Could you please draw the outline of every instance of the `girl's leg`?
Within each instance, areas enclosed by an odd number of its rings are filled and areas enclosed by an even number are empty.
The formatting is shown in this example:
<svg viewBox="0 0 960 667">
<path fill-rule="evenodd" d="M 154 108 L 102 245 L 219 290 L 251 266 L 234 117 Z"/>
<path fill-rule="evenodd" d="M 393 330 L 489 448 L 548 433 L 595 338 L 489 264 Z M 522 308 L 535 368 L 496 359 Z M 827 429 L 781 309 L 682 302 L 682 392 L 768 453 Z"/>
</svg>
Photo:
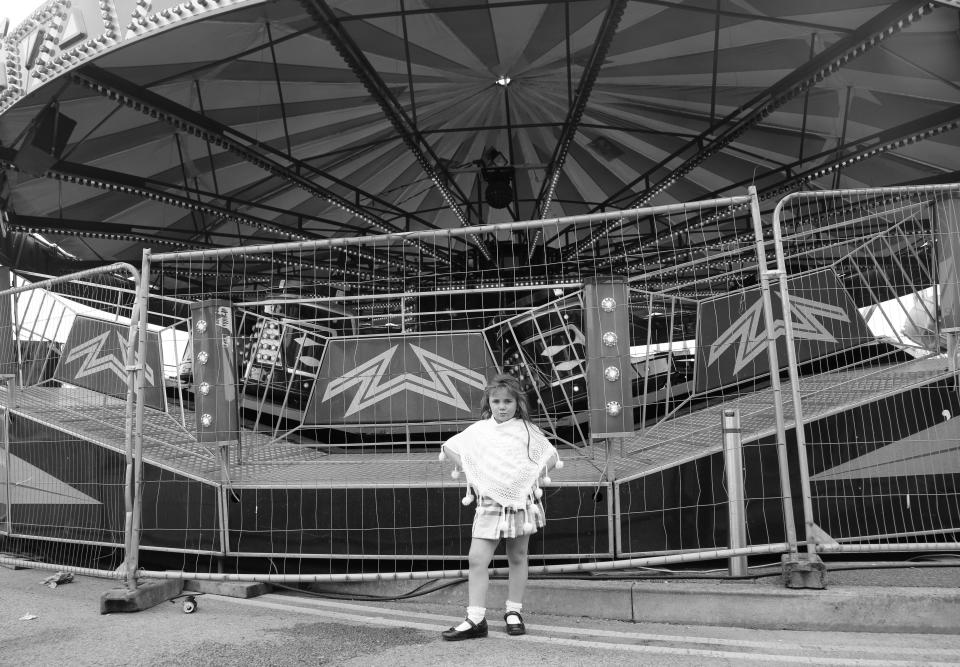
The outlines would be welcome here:
<svg viewBox="0 0 960 667">
<path fill-rule="evenodd" d="M 517 603 L 522 603 L 528 579 L 528 546 L 530 534 L 506 539 L 506 551 L 509 569 L 508 600 Z"/>
<path fill-rule="evenodd" d="M 481 608 L 485 607 L 486 596 L 489 583 L 489 566 L 499 540 L 488 539 L 473 537 L 469 553 L 469 573 L 468 590 L 469 606 Z"/>
<path fill-rule="evenodd" d="M 498 541 L 473 537 L 469 553 L 469 571 L 467 619 L 455 627 L 443 633 L 444 639 L 454 639 L 463 638 L 457 633 L 463 633 L 480 624 L 485 618 L 485 602 L 489 581 L 489 565 Z"/>
</svg>

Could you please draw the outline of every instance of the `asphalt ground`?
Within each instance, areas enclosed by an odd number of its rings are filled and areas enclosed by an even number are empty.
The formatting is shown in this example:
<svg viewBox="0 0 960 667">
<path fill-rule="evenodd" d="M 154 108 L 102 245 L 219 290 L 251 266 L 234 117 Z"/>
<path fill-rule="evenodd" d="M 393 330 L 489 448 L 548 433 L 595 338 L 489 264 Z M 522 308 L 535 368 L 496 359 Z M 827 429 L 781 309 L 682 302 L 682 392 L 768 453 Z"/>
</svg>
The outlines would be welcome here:
<svg viewBox="0 0 960 667">
<path fill-rule="evenodd" d="M 183 614 L 181 600 L 165 601 L 137 613 L 100 614 L 100 597 L 118 585 L 116 581 L 79 576 L 53 589 L 43 584 L 51 571 L 0 568 L 0 665 L 274 665 L 368 665 L 372 666 L 476 664 L 495 665 L 741 665 L 745 664 L 910 665 L 960 664 L 960 608 L 954 604 L 938 608 L 956 632 L 901 632 L 882 627 L 873 632 L 758 628 L 754 626 L 693 623 L 655 623 L 605 618 L 603 614 L 585 613 L 592 597 L 606 597 L 606 587 L 657 586 L 681 599 L 680 586 L 701 591 L 701 595 L 732 592 L 726 603 L 749 608 L 752 604 L 742 590 L 779 596 L 783 586 L 773 577 L 761 577 L 750 583 L 723 581 L 614 581 L 532 582 L 530 601 L 524 605 L 529 634 L 520 638 L 506 636 L 498 607 L 499 581 L 491 587 L 488 638 L 461 642 L 443 642 L 438 634 L 461 619 L 466 586 L 456 584 L 404 599 L 384 587 L 350 588 L 348 593 L 280 589 L 249 599 L 205 593 L 198 596 L 196 612 Z M 960 569 L 948 568 L 866 569 L 836 572 L 830 591 L 856 598 L 886 588 L 893 616 L 899 595 L 953 593 L 960 584 Z M 415 582 L 395 583 L 396 591 L 415 589 Z M 891 578 L 911 586 L 890 586 Z M 806 591 L 797 595 L 813 596 L 824 591 Z M 687 605 L 696 604 L 699 598 L 686 597 Z"/>
</svg>

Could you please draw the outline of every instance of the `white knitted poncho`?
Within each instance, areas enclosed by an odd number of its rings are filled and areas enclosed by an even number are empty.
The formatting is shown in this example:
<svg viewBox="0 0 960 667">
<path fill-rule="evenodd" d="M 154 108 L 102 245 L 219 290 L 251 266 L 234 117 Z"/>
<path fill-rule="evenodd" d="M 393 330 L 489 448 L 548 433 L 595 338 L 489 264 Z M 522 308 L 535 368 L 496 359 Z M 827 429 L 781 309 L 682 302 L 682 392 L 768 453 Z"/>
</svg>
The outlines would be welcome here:
<svg viewBox="0 0 960 667">
<path fill-rule="evenodd" d="M 537 427 L 517 418 L 501 423 L 491 417 L 473 424 L 444 443 L 443 447 L 459 456 L 468 486 L 465 504 L 473 500 L 468 488 L 474 489 L 478 498 L 489 498 L 503 506 L 523 510 L 531 500 L 540 496 L 539 480 L 546 477 L 548 463 L 558 452 Z"/>
</svg>

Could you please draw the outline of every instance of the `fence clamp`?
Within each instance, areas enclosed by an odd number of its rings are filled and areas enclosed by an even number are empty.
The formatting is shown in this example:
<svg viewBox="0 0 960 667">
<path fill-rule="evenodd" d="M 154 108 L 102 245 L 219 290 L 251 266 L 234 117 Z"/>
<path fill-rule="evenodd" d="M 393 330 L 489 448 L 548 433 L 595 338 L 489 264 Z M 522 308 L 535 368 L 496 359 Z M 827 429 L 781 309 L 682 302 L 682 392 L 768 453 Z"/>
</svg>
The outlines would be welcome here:
<svg viewBox="0 0 960 667">
<path fill-rule="evenodd" d="M 786 273 L 780 269 L 771 269 L 769 270 L 763 271 L 763 274 L 768 277 L 774 278 L 778 278 Z"/>
<path fill-rule="evenodd" d="M 141 364 L 135 364 L 126 366 L 125 369 L 127 371 L 137 371 L 144 370 L 145 366 L 143 363 L 139 363 Z"/>
</svg>

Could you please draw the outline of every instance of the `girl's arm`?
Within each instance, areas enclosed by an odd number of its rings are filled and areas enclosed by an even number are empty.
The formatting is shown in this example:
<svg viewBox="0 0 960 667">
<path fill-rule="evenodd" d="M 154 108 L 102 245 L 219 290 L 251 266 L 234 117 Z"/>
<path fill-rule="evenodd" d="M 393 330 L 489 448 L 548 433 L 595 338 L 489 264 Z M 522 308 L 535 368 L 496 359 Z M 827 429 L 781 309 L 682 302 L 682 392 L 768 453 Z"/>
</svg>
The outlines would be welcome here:
<svg viewBox="0 0 960 667">
<path fill-rule="evenodd" d="M 559 454 L 555 451 L 552 455 L 548 460 L 546 464 L 546 468 L 548 471 L 554 469 L 557 465 L 559 461 Z"/>
<path fill-rule="evenodd" d="M 449 448 L 445 442 L 441 447 L 441 451 L 445 454 L 446 458 L 452 462 L 457 468 L 462 468 L 462 462 L 460 456 L 450 448 Z"/>
<path fill-rule="evenodd" d="M 562 467 L 562 463 L 560 461 L 559 454 L 555 448 L 540 428 L 528 422 L 528 425 L 533 428 L 535 435 L 543 440 L 553 449 L 553 453 L 547 460 L 545 464 L 546 470 L 549 471 L 558 466 Z"/>
</svg>

